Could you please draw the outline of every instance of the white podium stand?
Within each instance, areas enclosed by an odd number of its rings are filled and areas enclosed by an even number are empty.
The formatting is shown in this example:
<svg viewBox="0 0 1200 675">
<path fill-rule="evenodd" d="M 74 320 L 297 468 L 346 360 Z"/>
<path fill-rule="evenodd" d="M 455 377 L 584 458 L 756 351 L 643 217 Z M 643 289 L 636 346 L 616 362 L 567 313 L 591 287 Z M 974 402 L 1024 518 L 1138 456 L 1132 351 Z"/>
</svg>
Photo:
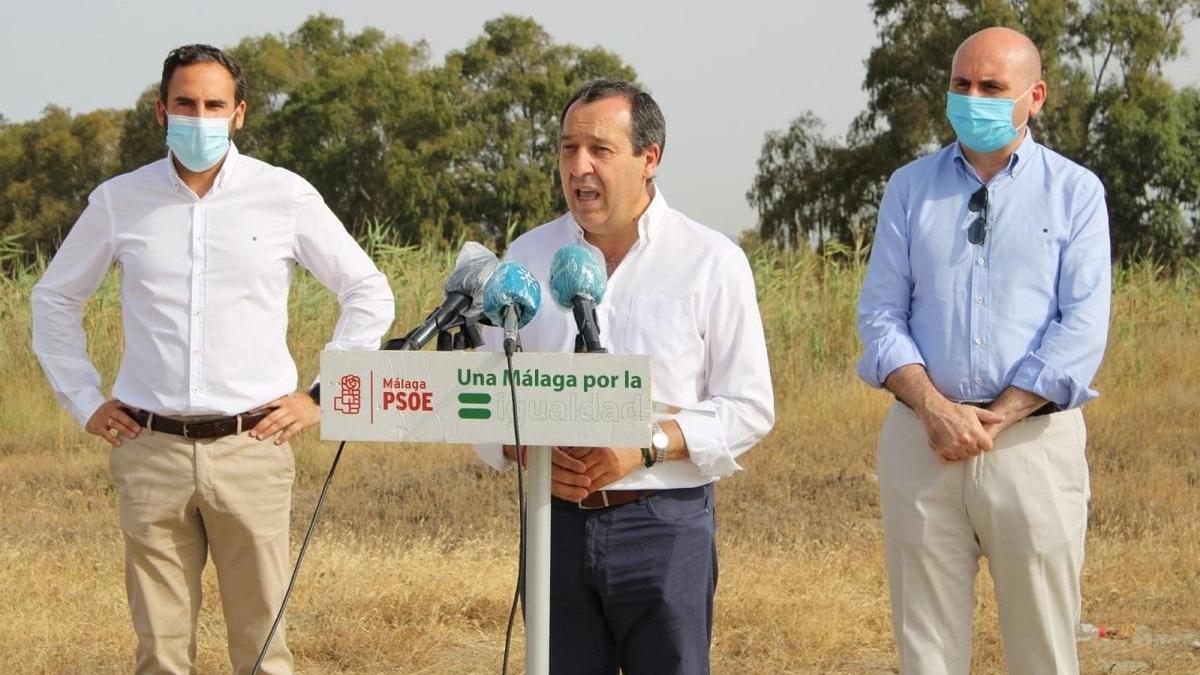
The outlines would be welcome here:
<svg viewBox="0 0 1200 675">
<path fill-rule="evenodd" d="M 516 384 L 517 414 L 522 444 L 528 446 L 526 569 L 526 658 L 528 675 L 549 675 L 551 472 L 551 446 L 607 447 L 648 445 L 651 431 L 651 359 L 647 356 L 600 354 L 552 354 L 520 352 L 514 355 L 511 381 Z M 509 373 L 503 354 L 490 352 L 326 351 L 321 354 L 321 438 L 327 440 L 486 444 L 514 442 L 513 413 Z"/>
</svg>

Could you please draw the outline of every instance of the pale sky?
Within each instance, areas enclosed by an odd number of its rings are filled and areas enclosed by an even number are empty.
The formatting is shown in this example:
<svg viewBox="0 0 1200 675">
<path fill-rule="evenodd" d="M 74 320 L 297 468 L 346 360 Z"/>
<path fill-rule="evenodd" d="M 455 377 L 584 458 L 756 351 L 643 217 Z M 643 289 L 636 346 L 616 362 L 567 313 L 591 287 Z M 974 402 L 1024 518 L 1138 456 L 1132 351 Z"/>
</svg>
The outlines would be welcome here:
<svg viewBox="0 0 1200 675">
<path fill-rule="evenodd" d="M 172 47 L 199 41 L 229 47 L 245 36 L 291 32 L 308 16 L 322 11 L 343 19 L 351 32 L 370 25 L 405 41 L 427 40 L 435 63 L 481 34 L 484 21 L 506 12 L 533 17 L 559 42 L 608 48 L 630 64 L 663 108 L 667 121 L 667 149 L 658 181 L 672 205 L 711 227 L 731 234 L 755 225 L 755 213 L 745 200 L 766 131 L 783 128 L 807 108 L 823 119 L 829 134 L 841 135 L 867 99 L 861 89 L 867 55 L 876 38 L 867 1 L 757 0 L 718 3 L 614 0 L 593 5 L 535 0 L 499 3 L 477 0 L 455 2 L 352 0 L 152 2 L 144 0 L 74 2 L 44 1 L 0 3 L 0 63 L 5 64 L 0 97 L 0 113 L 13 122 L 36 118 L 46 104 L 55 103 L 79 112 L 108 107 L 131 107 L 140 93 L 158 78 L 163 58 Z M 1169 68 L 1174 82 L 1200 86 L 1200 21 L 1187 26 L 1187 55 Z"/>
</svg>

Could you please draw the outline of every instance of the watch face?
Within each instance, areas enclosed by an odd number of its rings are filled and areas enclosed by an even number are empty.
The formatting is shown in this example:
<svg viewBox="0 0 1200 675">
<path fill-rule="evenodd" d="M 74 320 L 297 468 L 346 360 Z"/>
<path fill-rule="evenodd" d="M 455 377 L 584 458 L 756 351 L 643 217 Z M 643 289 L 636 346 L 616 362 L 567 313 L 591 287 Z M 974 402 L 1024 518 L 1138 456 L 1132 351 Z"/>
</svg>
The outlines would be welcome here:
<svg viewBox="0 0 1200 675">
<path fill-rule="evenodd" d="M 660 429 L 656 428 L 652 436 L 652 446 L 656 449 L 666 449 L 669 443 L 669 440 L 666 434 Z"/>
</svg>

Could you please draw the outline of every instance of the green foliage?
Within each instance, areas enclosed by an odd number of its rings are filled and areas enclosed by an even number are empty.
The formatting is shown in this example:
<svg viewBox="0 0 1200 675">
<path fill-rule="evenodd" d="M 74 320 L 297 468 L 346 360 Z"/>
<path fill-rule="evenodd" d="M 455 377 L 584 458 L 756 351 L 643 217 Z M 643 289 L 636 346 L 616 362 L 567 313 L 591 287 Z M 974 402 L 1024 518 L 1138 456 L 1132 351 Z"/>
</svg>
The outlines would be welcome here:
<svg viewBox="0 0 1200 675">
<path fill-rule="evenodd" d="M 864 83 L 869 105 L 855 120 L 845 141 L 825 138 L 811 113 L 802 114 L 785 132 L 768 132 L 759 161 L 759 173 L 746 198 L 759 210 L 761 238 L 785 246 L 834 240 L 849 244 L 869 232 L 883 184 L 893 169 L 955 138 L 945 118 L 945 96 L 953 50 L 970 34 L 987 26 L 1004 25 L 1024 31 L 1041 48 L 1044 75 L 1050 94 L 1046 107 L 1030 125 L 1040 141 L 1096 171 L 1106 186 L 1115 254 L 1120 258 L 1146 254 L 1171 265 L 1200 251 L 1200 162 L 1200 91 L 1173 88 L 1161 73 L 1164 64 L 1180 56 L 1183 24 L 1200 13 L 1200 0 L 1095 0 L 1084 5 L 1073 0 L 875 0 L 872 4 L 880 40 L 869 55 Z"/>
<path fill-rule="evenodd" d="M 485 24 L 482 35 L 438 65 L 430 65 L 427 45 L 393 39 L 373 27 L 349 33 L 340 19 L 321 14 L 308 18 L 294 33 L 247 37 L 229 50 L 241 64 L 247 81 L 247 122 L 235 137 L 240 151 L 294 171 L 309 180 L 353 233 L 378 238 L 382 229 L 396 246 L 425 242 L 452 242 L 468 236 L 497 244 L 564 211 L 556 170 L 558 114 L 568 95 L 584 81 L 602 76 L 634 79 L 635 73 L 620 58 L 602 49 L 558 44 L 532 19 L 504 15 Z M 13 126 L 0 118 L 0 235 L 20 235 L 26 243 L 54 247 L 83 208 L 87 193 L 104 179 L 164 157 L 164 135 L 154 113 L 159 83 L 152 82 L 129 111 L 103 111 L 73 117 L 66 111 L 51 106 L 39 121 Z"/>
<path fill-rule="evenodd" d="M 97 184 L 117 171 L 121 127 L 125 113 L 121 111 L 101 110 L 74 116 L 68 110 L 48 105 L 40 119 L 25 123 L 0 125 L 0 233 L 9 243 L 20 239 L 28 250 L 52 247 L 61 237 L 80 211 L 87 197 Z"/>
<path fill-rule="evenodd" d="M 568 45 L 555 45 L 548 34 L 532 19 L 506 16 L 485 23 L 484 35 L 462 50 L 448 55 L 446 65 L 462 98 L 462 109 L 468 112 L 462 130 L 469 149 L 454 166 L 462 180 L 463 208 L 459 211 L 468 222 L 477 223 L 483 237 L 499 244 L 514 223 L 518 233 L 565 210 L 557 175 L 557 138 L 561 108 L 572 92 L 585 81 L 601 77 L 634 80 L 635 72 L 614 55 L 600 48 L 584 49 Z"/>
</svg>

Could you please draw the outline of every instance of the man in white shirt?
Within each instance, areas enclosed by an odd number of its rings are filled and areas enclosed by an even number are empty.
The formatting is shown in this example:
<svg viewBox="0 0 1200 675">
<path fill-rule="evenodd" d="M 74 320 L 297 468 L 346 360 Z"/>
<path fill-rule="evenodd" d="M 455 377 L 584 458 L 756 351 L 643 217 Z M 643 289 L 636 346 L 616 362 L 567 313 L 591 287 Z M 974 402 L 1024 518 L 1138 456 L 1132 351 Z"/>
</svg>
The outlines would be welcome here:
<svg viewBox="0 0 1200 675">
<path fill-rule="evenodd" d="M 244 82 L 239 66 L 223 52 L 205 44 L 173 49 L 164 63 L 157 113 L 170 149 L 166 158 L 100 184 L 32 293 L 34 350 L 59 400 L 87 430 L 112 444 L 110 459 L 125 543 L 126 587 L 138 643 L 135 673 L 193 673 L 203 567 L 210 552 L 218 575 L 233 672 L 249 673 L 279 607 L 289 571 L 288 534 L 294 462 L 288 438 L 319 420 L 319 408 L 307 391 L 297 391 L 297 371 L 286 344 L 288 290 L 297 262 L 337 295 L 342 312 L 327 349 L 375 349 L 393 319 L 394 300 L 386 280 L 307 181 L 294 174 L 239 154 L 229 137 L 245 120 Z M 83 307 L 115 263 L 120 266 L 125 346 L 111 399 L 101 393 L 99 375 L 88 357 L 81 321 Z M 279 631 L 260 670 L 263 674 L 292 673 L 292 658 Z"/>
<path fill-rule="evenodd" d="M 745 253 L 727 238 L 670 208 L 653 181 L 665 143 L 665 123 L 660 109 L 650 96 L 628 82 L 596 81 L 583 86 L 565 106 L 561 120 L 559 171 L 570 212 L 516 239 L 506 256 L 527 266 L 545 287 L 552 257 L 565 244 L 583 244 L 605 260 L 608 276 L 605 298 L 596 311 L 603 344 L 611 353 L 648 354 L 653 358 L 652 387 L 656 410 L 669 411 L 657 421 L 652 448 L 554 448 L 553 487 L 550 669 L 553 673 L 687 675 L 707 673 L 717 566 L 713 483 L 740 470 L 736 458 L 769 432 L 774 420 L 773 395 L 764 337 L 751 271 Z M 547 305 L 521 333 L 526 351 L 573 352 L 577 330 L 571 313 Z M 501 470 L 513 462 L 513 450 L 480 446 L 477 451 L 491 465 Z"/>
</svg>

